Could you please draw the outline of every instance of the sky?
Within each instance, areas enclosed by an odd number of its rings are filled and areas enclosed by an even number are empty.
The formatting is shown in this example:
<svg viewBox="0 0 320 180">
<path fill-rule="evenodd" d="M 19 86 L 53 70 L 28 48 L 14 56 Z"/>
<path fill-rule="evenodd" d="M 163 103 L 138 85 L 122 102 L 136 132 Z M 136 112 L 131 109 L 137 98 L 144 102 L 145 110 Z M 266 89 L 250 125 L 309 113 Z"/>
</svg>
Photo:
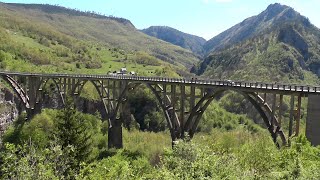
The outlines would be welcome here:
<svg viewBox="0 0 320 180">
<path fill-rule="evenodd" d="M 0 0 L 0 1 L 10 3 L 23 3 L 46 4 L 52 4 L 85 11 L 94 11 L 102 14 L 125 18 L 130 20 L 134 24 L 136 28 L 141 29 L 147 28 L 150 26 L 167 26 L 172 27 L 186 33 L 193 34 L 204 38 L 208 40 L 227 29 L 249 17 L 256 15 L 266 9 L 269 4 L 278 3 L 292 7 L 301 14 L 309 18 L 310 22 L 320 28 L 320 0 L 88 0 L 4 0 Z"/>
</svg>

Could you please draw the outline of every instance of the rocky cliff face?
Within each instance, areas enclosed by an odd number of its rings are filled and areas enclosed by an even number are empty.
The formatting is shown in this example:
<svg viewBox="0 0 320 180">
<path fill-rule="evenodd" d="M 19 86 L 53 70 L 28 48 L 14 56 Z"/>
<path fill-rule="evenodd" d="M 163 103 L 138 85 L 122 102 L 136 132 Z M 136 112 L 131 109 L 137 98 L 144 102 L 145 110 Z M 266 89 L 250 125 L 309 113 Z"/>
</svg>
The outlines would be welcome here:
<svg viewBox="0 0 320 180">
<path fill-rule="evenodd" d="M 16 118 L 25 110 L 23 106 L 20 102 L 20 99 L 13 94 L 12 92 L 5 89 L 1 89 L 0 92 L 0 136 L 2 135 L 9 125 L 13 123 Z M 103 103 L 100 101 L 96 101 L 88 100 L 84 98 L 80 97 L 76 97 L 74 102 L 78 110 L 84 113 L 94 114 L 99 113 L 102 119 L 106 120 L 107 118 L 106 112 Z M 41 104 L 41 109 L 47 108 L 54 109 L 59 109 L 63 108 L 63 102 L 61 97 L 59 93 L 52 93 L 49 97 L 48 93 L 43 95 L 43 100 Z"/>
<path fill-rule="evenodd" d="M 0 94 L 0 136 L 1 136 L 8 126 L 13 123 L 13 121 L 18 115 L 18 110 L 15 103 L 14 98 L 10 92 L 8 91 L 1 91 Z"/>
</svg>

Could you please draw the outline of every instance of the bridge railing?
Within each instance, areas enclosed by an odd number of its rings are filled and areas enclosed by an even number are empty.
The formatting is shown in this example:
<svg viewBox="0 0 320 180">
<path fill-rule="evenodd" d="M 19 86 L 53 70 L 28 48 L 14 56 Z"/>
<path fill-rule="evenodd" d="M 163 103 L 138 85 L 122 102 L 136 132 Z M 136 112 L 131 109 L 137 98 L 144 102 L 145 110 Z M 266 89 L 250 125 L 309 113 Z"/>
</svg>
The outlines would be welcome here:
<svg viewBox="0 0 320 180">
<path fill-rule="evenodd" d="M 164 82 L 175 83 L 196 84 L 205 85 L 226 86 L 240 87 L 247 88 L 255 88 L 259 89 L 276 90 L 291 91 L 310 92 L 320 92 L 320 87 L 316 86 L 301 85 L 291 84 L 267 83 L 259 82 L 237 81 L 223 80 L 210 79 L 186 78 L 173 78 L 161 77 L 139 76 L 134 76 L 112 75 L 108 75 L 101 78 L 105 78 L 122 79 L 128 80 L 149 81 Z"/>
<path fill-rule="evenodd" d="M 320 93 L 320 86 L 299 85 L 295 84 L 275 83 L 256 82 L 242 81 L 238 81 L 210 79 L 204 79 L 195 77 L 191 78 L 175 78 L 161 77 L 139 76 L 122 75 L 108 74 L 100 74 L 96 75 L 88 74 L 67 74 L 63 73 L 57 74 L 52 74 L 30 73 L 12 72 L 0 71 L 0 75 L 7 75 L 30 76 L 53 77 L 75 78 L 79 78 L 102 79 L 112 79 L 140 81 L 166 82 L 173 83 L 195 84 L 200 85 L 226 86 L 240 88 L 250 88 L 271 90 L 292 91 L 298 92 L 315 93 Z"/>
</svg>

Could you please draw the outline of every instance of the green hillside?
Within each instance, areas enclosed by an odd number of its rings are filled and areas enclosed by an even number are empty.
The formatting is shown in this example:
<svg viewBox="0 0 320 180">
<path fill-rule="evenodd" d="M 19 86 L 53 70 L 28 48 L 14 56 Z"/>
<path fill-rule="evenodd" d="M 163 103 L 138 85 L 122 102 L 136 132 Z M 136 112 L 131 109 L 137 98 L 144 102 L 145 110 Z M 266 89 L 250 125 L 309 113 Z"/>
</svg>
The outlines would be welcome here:
<svg viewBox="0 0 320 180">
<path fill-rule="evenodd" d="M 57 6 L 42 5 L 8 4 L 0 3 L 0 60 L 2 69 L 18 71 L 59 72 L 105 73 L 109 71 L 115 71 L 122 67 L 127 67 L 129 71 L 141 71 L 139 75 L 160 75 L 164 73 L 170 73 L 167 75 L 173 75 L 177 72 L 187 71 L 190 66 L 199 60 L 190 52 L 184 49 L 159 40 L 139 32 L 128 20 L 120 18 L 102 16 L 91 12 L 82 12 Z"/>
</svg>

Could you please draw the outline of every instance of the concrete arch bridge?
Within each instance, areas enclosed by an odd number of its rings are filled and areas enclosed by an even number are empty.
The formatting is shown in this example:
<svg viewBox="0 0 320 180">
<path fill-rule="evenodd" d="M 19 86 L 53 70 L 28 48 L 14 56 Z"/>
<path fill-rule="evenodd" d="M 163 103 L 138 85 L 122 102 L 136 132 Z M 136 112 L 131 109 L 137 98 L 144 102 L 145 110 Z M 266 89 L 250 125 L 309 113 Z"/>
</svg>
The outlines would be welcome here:
<svg viewBox="0 0 320 180">
<path fill-rule="evenodd" d="M 192 138 L 204 112 L 213 100 L 227 90 L 235 91 L 241 94 L 249 101 L 259 113 L 273 140 L 279 146 L 288 144 L 288 140 L 291 136 L 299 134 L 299 129 L 301 113 L 301 98 L 308 98 L 307 120 L 306 135 L 313 145 L 320 145 L 320 87 L 316 87 L 299 85 L 277 84 L 265 83 L 258 82 L 228 81 L 205 79 L 185 79 L 158 77 L 151 77 L 115 75 L 95 75 L 73 74 L 51 74 L 8 72 L 0 72 L 0 76 L 11 86 L 15 93 L 20 98 L 29 118 L 41 111 L 41 103 L 43 100 L 43 88 L 47 82 L 52 81 L 56 88 L 63 103 L 69 93 L 75 97 L 80 94 L 85 84 L 89 82 L 93 84 L 104 106 L 105 114 L 102 118 L 109 121 L 109 126 L 108 139 L 109 147 L 121 148 L 123 146 L 122 139 L 122 120 L 121 116 L 128 92 L 133 90 L 138 86 L 142 84 L 146 85 L 153 93 L 160 104 L 169 128 L 172 140 L 183 138 L 186 133 Z M 282 117 L 284 113 L 282 108 L 284 96 L 290 96 L 289 119 L 289 132 L 284 132 L 282 128 Z"/>
</svg>

